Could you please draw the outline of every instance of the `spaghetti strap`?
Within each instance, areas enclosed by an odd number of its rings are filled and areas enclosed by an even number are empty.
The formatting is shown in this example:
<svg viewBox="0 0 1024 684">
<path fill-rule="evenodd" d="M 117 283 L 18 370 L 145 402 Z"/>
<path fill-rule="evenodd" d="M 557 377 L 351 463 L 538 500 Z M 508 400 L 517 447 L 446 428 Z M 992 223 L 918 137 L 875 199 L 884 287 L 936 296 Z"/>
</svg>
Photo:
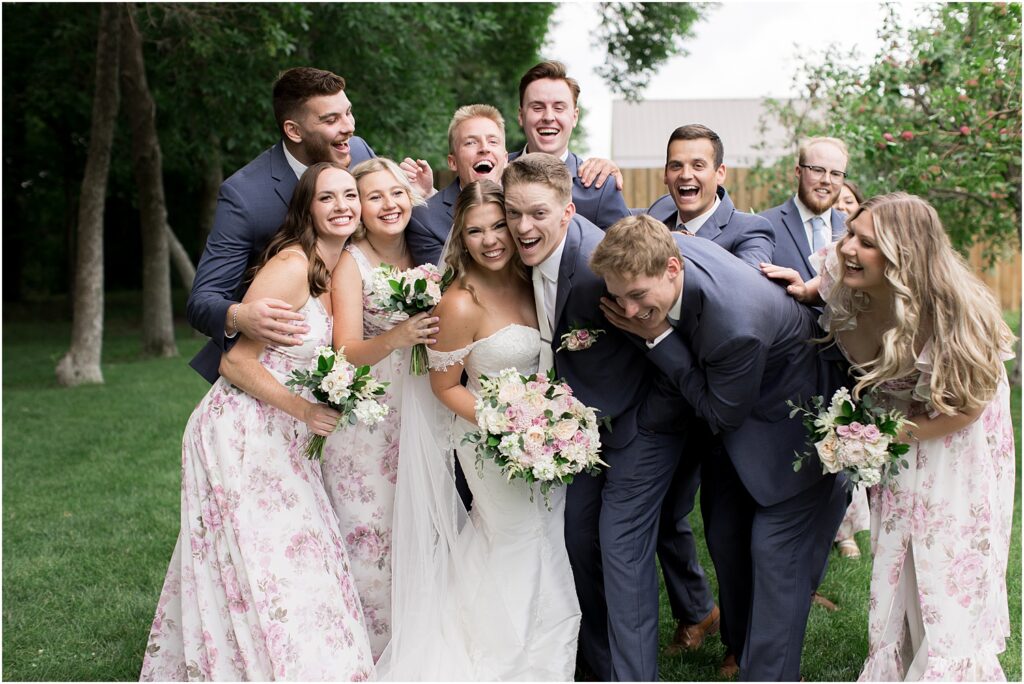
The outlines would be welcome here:
<svg viewBox="0 0 1024 684">
<path fill-rule="evenodd" d="M 300 255 L 308 261 L 308 258 L 304 251 L 294 248 L 288 248 L 280 249 L 279 253 L 287 252 L 291 252 L 296 253 Z"/>
</svg>

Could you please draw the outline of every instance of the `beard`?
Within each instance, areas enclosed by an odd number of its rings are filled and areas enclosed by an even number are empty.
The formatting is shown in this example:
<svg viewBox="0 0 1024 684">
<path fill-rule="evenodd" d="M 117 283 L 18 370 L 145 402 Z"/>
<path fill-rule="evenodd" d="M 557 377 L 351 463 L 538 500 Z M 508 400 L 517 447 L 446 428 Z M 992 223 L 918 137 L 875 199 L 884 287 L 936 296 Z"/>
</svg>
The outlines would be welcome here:
<svg viewBox="0 0 1024 684">
<path fill-rule="evenodd" d="M 343 167 L 348 168 L 351 161 L 351 156 L 349 152 L 343 159 L 338 159 L 338 153 L 332 148 L 330 143 L 322 137 L 315 135 L 310 135 L 302 142 L 306 152 L 310 159 L 310 165 L 321 162 L 333 162 L 341 164 Z"/>
<path fill-rule="evenodd" d="M 820 214 L 833 207 L 839 197 L 839 192 L 835 192 L 830 195 L 828 199 L 823 200 L 813 192 L 814 188 L 806 189 L 802 183 L 798 188 L 798 197 L 804 205 L 816 214 Z"/>
</svg>

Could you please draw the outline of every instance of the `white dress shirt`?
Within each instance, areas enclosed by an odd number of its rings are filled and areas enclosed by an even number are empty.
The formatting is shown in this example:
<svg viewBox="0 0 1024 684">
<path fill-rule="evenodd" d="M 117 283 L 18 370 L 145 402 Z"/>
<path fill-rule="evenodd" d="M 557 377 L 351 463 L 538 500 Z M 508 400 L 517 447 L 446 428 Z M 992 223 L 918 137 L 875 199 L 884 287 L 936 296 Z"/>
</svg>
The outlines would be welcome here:
<svg viewBox="0 0 1024 684">
<path fill-rule="evenodd" d="M 716 195 L 715 200 L 710 209 L 698 216 L 684 223 L 680 218 L 677 209 L 677 215 L 676 230 L 686 230 L 695 236 L 700 229 L 719 207 L 721 203 L 721 198 Z"/>
<path fill-rule="evenodd" d="M 550 330 L 554 335 L 555 325 L 554 318 L 556 303 L 558 277 L 560 264 L 566 241 L 565 235 L 551 255 L 536 267 L 542 273 L 544 285 L 544 301 Z"/>
<path fill-rule="evenodd" d="M 281 144 L 287 161 L 290 166 L 298 179 L 299 179 L 308 167 L 299 161 L 290 153 L 286 144 Z"/>
<path fill-rule="evenodd" d="M 827 209 L 822 214 L 816 214 L 803 203 L 797 195 L 794 199 L 800 215 L 808 245 L 812 254 L 814 245 L 813 230 L 811 223 L 812 219 L 816 216 L 820 217 L 823 221 L 829 232 L 829 239 L 831 240 L 832 223 L 831 222 L 831 208 Z"/>
<path fill-rule="evenodd" d="M 670 328 L 651 341 L 646 342 L 647 348 L 652 349 L 674 331 L 674 322 L 680 321 L 682 310 L 682 288 L 680 288 L 680 293 L 676 300 L 668 312 L 668 316 Z"/>
</svg>

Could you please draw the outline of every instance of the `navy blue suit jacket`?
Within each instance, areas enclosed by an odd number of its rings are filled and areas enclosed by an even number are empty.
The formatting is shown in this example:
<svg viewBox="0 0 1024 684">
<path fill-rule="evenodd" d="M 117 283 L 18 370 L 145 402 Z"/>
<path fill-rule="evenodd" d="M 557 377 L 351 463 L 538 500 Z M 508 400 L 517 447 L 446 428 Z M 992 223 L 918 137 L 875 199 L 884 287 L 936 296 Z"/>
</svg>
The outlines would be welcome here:
<svg viewBox="0 0 1024 684">
<path fill-rule="evenodd" d="M 716 210 L 700 228 L 696 236 L 711 240 L 738 258 L 754 267 L 759 269 L 759 263 L 771 261 L 775 246 L 775 237 L 771 224 L 762 217 L 737 210 L 724 187 L 718 186 L 717 193 L 721 201 Z M 655 201 L 648 210 L 648 214 L 667 225 L 671 231 L 676 229 L 678 210 L 670 194 L 666 194 Z"/>
<path fill-rule="evenodd" d="M 809 261 L 811 250 L 795 199 L 791 197 L 783 204 L 769 209 L 759 214 L 771 222 L 775 235 L 775 251 L 770 263 L 796 269 L 806 282 L 817 275 Z M 835 241 L 842 237 L 845 230 L 845 214 L 832 208 L 831 215 L 832 241 Z"/>
<path fill-rule="evenodd" d="M 637 426 L 636 415 L 639 404 L 647 394 L 650 386 L 650 370 L 644 359 L 644 354 L 624 333 L 606 322 L 599 308 L 600 298 L 606 294 L 605 281 L 590 270 L 589 260 L 593 251 L 604 236 L 603 231 L 583 217 L 576 215 L 570 221 L 559 267 L 552 346 L 557 374 L 566 380 L 576 396 L 585 404 L 599 409 L 598 416 L 612 419 L 612 432 L 602 432 L 602 443 L 613 448 L 622 448 L 630 443 L 636 435 Z M 558 350 L 563 334 L 568 333 L 572 326 L 604 329 L 590 348 L 578 351 Z"/>
<path fill-rule="evenodd" d="M 222 183 L 219 193 L 213 227 L 198 265 L 186 311 L 191 326 L 211 338 L 189 364 L 211 383 L 217 379 L 221 355 L 233 345 L 235 338 L 225 338 L 224 323 L 227 310 L 232 303 L 240 301 L 246 289 L 243 279 L 245 273 L 283 223 L 297 179 L 284 154 L 283 142 L 279 141 Z M 351 167 L 376 155 L 362 138 L 352 137 L 350 143 Z"/>
<path fill-rule="evenodd" d="M 581 215 L 600 228 L 605 230 L 620 219 L 631 215 L 621 192 L 617 189 L 614 178 L 608 178 L 600 189 L 593 185 L 588 188 L 583 186 L 582 181 L 578 175 L 578 170 L 582 160 L 569 150 L 565 163 L 572 179 L 572 198 L 577 214 Z M 522 152 L 509 153 L 509 163 L 520 156 Z"/>
<path fill-rule="evenodd" d="M 453 182 L 430 198 L 424 206 L 414 207 L 411 220 L 406 230 L 406 240 L 415 264 L 431 263 L 437 265 L 444 245 L 453 225 L 455 202 L 461 190 L 461 181 L 457 177 Z"/>
<path fill-rule="evenodd" d="M 648 359 L 661 370 L 713 432 L 720 434 L 734 467 L 746 489 L 762 507 L 785 501 L 822 479 L 821 465 L 815 457 L 798 472 L 792 470 L 795 453 L 807 450 L 807 438 L 800 417 L 790 418 L 786 400 L 803 403 L 822 390 L 821 361 L 810 339 L 820 335 L 812 311 L 796 302 L 781 288 L 710 241 L 675 234 L 685 260 L 681 319 L 676 323 L 674 332 L 647 353 Z"/>
</svg>

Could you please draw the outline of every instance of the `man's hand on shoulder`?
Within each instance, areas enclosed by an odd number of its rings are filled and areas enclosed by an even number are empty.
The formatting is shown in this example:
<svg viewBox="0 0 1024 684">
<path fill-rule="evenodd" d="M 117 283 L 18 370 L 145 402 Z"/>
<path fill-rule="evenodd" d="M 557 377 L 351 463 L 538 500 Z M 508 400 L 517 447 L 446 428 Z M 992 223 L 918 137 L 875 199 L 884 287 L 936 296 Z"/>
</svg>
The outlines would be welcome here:
<svg viewBox="0 0 1024 684">
<path fill-rule="evenodd" d="M 294 346 L 301 343 L 303 335 L 309 332 L 309 326 L 304 323 L 304 316 L 292 310 L 292 306 L 288 302 L 273 298 L 263 298 L 229 306 L 225 328 L 228 333 L 238 332 L 250 339 L 265 345 L 286 346 Z"/>
<path fill-rule="evenodd" d="M 579 166 L 578 175 L 581 179 L 583 185 L 588 188 L 593 184 L 597 188 L 601 188 L 609 176 L 614 176 L 616 181 L 616 187 L 621 192 L 624 186 L 622 172 L 615 163 L 610 160 L 599 158 L 591 158 L 586 160 Z"/>
<path fill-rule="evenodd" d="M 415 160 L 410 157 L 406 157 L 399 165 L 401 169 L 405 172 L 410 182 L 420 193 L 427 200 L 437 192 L 433 186 L 433 173 L 429 164 L 424 160 Z"/>
</svg>

